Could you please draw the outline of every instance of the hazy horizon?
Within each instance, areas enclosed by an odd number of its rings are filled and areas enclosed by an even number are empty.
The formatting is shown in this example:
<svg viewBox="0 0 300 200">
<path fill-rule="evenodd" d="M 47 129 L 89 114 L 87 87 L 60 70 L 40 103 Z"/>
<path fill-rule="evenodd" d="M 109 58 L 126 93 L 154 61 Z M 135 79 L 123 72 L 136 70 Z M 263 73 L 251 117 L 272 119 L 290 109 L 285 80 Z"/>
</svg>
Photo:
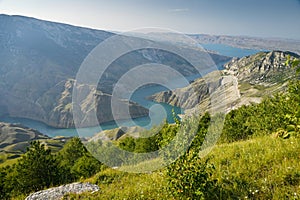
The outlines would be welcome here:
<svg viewBox="0 0 300 200">
<path fill-rule="evenodd" d="M 187 1 L 179 0 L 168 0 L 162 1 L 154 0 L 150 1 L 142 0 L 129 0 L 125 1 L 119 0 L 106 1 L 102 0 L 89 0 L 85 1 L 81 0 L 74 1 L 68 0 L 63 1 L 53 0 L 37 1 L 39 0 L 26 0 L 22 1 L 12 0 L 0 0 L 0 14 L 17 15 L 31 17 L 39 19 L 95 29 L 119 32 L 128 31 L 145 27 L 153 27 L 169 29 L 188 34 L 203 34 L 245 36 L 272 38 L 300 39 L 300 19 L 300 0 L 289 0 L 285 1 L 277 0 L 254 0 L 250 1 L 230 0 L 226 1 L 216 0 L 191 0 Z"/>
</svg>

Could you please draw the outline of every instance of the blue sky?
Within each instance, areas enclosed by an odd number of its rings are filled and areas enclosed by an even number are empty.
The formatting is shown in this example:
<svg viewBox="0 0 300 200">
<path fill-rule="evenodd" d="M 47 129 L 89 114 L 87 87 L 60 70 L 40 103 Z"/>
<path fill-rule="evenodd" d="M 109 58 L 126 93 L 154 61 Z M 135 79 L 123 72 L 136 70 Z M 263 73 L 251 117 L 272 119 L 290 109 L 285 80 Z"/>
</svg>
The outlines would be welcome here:
<svg viewBox="0 0 300 200">
<path fill-rule="evenodd" d="M 20 0 L 0 0 L 0 13 L 30 16 L 42 19 L 105 30 L 124 31 L 146 27 L 157 27 L 171 29 L 185 33 L 200 33 L 230 35 L 244 35 L 266 37 L 276 37 L 296 39 L 300 39 L 300 0 Z"/>
</svg>

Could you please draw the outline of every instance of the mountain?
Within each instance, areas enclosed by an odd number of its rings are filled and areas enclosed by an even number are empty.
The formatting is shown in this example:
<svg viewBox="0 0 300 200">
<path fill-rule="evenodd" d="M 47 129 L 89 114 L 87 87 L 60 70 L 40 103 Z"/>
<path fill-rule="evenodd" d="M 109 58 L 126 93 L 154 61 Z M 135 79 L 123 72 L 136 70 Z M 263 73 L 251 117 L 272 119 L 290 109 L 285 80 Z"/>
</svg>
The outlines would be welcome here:
<svg viewBox="0 0 300 200">
<path fill-rule="evenodd" d="M 105 31 L 96 30 L 57 23 L 19 16 L 0 15 L 0 48 L 2 49 L 0 53 L 0 116 L 7 115 L 38 120 L 54 127 L 68 128 L 74 126 L 72 111 L 72 92 L 76 75 L 82 63 L 88 54 L 101 42 L 116 34 Z M 111 97 L 114 86 L 124 73 L 130 71 L 133 67 L 147 63 L 157 63 L 172 66 L 182 74 L 187 76 L 195 73 L 195 69 L 186 61 L 178 56 L 159 49 L 141 49 L 129 53 L 120 57 L 111 64 L 103 77 L 97 86 L 87 84 L 81 86 L 87 89 L 86 94 L 86 98 L 80 100 L 78 109 L 82 116 L 84 121 L 82 126 L 93 126 L 97 124 L 95 121 L 86 120 L 85 116 L 89 116 L 90 111 L 96 109 L 97 120 L 101 123 L 112 120 L 112 116 L 109 101 Z M 130 113 L 132 118 L 148 115 L 148 110 L 135 103 L 120 97 L 121 105 L 125 105 L 130 107 Z M 228 57 L 214 54 L 210 54 L 216 63 L 227 61 Z M 135 39 L 134 42 L 149 43 L 154 42 L 146 39 Z M 117 118 L 122 119 L 125 117 L 121 114 Z M 141 74 L 141 80 L 142 78 L 148 74 Z M 91 106 L 91 109 L 86 106 Z"/>
<path fill-rule="evenodd" d="M 253 49 L 264 50 L 268 50 L 273 51 L 271 50 L 289 51 L 294 52 L 298 54 L 300 54 L 300 50 L 299 48 L 300 44 L 299 40 L 290 39 L 276 38 L 261 38 L 257 37 L 241 36 L 236 36 L 216 35 L 198 34 L 194 34 L 192 35 L 188 35 L 196 41 L 202 44 L 222 44 L 236 47 L 240 48 Z"/>
<path fill-rule="evenodd" d="M 49 148 L 56 152 L 57 151 L 62 148 L 65 143 L 71 138 L 67 137 L 59 137 L 51 138 L 33 129 L 24 126 L 20 124 L 12 124 L 0 122 L 0 164 L 5 161 L 10 159 L 19 158 L 22 154 L 26 152 L 26 148 L 30 145 L 30 141 L 37 140 L 41 141 L 44 144 Z"/>
<path fill-rule="evenodd" d="M 290 51 L 295 53 L 300 54 L 300 50 L 299 48 L 300 44 L 300 40 L 283 38 L 264 38 L 260 37 L 242 36 L 215 35 L 207 34 L 190 34 L 186 35 L 190 38 L 188 41 L 194 44 L 217 44 L 240 48 L 245 49 L 254 49 L 268 51 L 278 50 L 283 51 Z M 157 36 L 156 37 L 163 41 L 168 41 L 172 40 L 179 44 L 184 45 L 184 41 L 186 41 L 186 37 L 179 38 L 176 34 L 172 33 L 157 33 L 153 33 Z"/>
<path fill-rule="evenodd" d="M 222 106 L 227 112 L 243 105 L 253 103 L 259 103 L 265 95 L 271 95 L 275 92 L 284 90 L 289 80 L 291 80 L 295 75 L 295 71 L 285 64 L 288 55 L 290 55 L 291 59 L 300 58 L 300 56 L 294 53 L 279 51 L 274 51 L 270 52 L 261 52 L 251 56 L 244 57 L 239 59 L 235 58 L 224 65 L 224 70 L 220 72 L 213 72 L 202 78 L 196 80 L 187 87 L 158 93 L 148 98 L 150 99 L 159 102 L 167 103 L 172 105 L 181 107 L 187 109 L 186 113 L 197 110 L 202 112 L 208 109 L 221 108 L 217 106 Z"/>
</svg>

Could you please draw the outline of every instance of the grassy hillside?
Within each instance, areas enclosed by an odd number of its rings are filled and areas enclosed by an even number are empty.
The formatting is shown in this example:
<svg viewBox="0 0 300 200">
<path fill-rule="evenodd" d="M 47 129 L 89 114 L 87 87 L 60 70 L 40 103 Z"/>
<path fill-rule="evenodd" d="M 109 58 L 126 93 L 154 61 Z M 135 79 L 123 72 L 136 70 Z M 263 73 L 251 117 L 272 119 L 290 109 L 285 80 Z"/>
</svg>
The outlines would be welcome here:
<svg viewBox="0 0 300 200">
<path fill-rule="evenodd" d="M 35 130 L 31 129 L 19 124 L 12 124 L 4 123 L 0 122 L 0 167 L 6 166 L 15 163 L 20 156 L 26 152 L 27 147 L 29 147 L 31 141 L 37 140 L 42 142 L 44 144 L 54 152 L 58 152 L 70 138 L 64 137 L 49 138 L 49 137 Z"/>
<path fill-rule="evenodd" d="M 190 117 L 187 123 L 177 121 L 173 124 L 164 124 L 156 134 L 146 138 L 137 138 L 124 135 L 110 144 L 99 137 L 84 146 L 78 138 L 71 139 L 59 152 L 54 154 L 41 143 L 33 143 L 28 152 L 17 161 L 16 165 L 0 169 L 0 177 L 3 181 L 0 185 L 0 198 L 20 198 L 29 193 L 54 186 L 76 181 L 82 181 L 91 182 L 100 186 L 100 192 L 80 194 L 68 194 L 64 199 L 182 199 L 300 199 L 300 193 L 300 92 L 300 80 L 290 80 L 287 90 L 264 99 L 261 103 L 241 107 L 226 114 L 224 126 L 219 142 L 207 156 L 202 158 L 198 155 L 208 131 L 211 120 L 218 119 L 207 113 L 198 118 Z M 111 147 L 116 144 L 122 149 L 136 153 L 152 152 L 163 147 L 176 137 L 180 125 L 189 127 L 196 125 L 198 130 L 186 152 L 178 158 L 175 162 L 160 170 L 143 174 L 121 172 L 134 170 L 140 171 L 172 159 L 173 151 L 181 148 L 187 142 L 181 138 L 191 137 L 188 130 L 178 141 L 172 142 L 174 148 L 157 158 L 143 162 L 137 158 L 136 162 L 126 162 L 126 155 L 116 154 Z M 115 169 L 110 169 L 91 156 L 85 147 L 93 149 L 94 156 L 105 156 L 112 160 L 117 159 L 121 167 Z M 103 153 L 102 148 L 113 151 Z M 151 134 L 151 130 L 144 133 Z"/>
<path fill-rule="evenodd" d="M 300 146 L 300 101 L 299 94 L 300 86 L 299 81 L 289 82 L 289 88 L 287 93 L 281 93 L 265 99 L 262 103 L 242 107 L 227 114 L 221 139 L 209 155 L 201 159 L 191 158 L 189 152 L 197 151 L 202 142 L 206 124 L 205 115 L 200 121 L 200 127 L 199 131 L 186 155 L 167 168 L 148 174 L 130 174 L 111 169 L 107 169 L 98 173 L 90 179 L 85 180 L 99 185 L 102 190 L 93 194 L 70 194 L 65 198 L 80 199 L 203 199 L 300 199 L 300 156 L 299 152 Z M 156 159 L 133 166 L 123 166 L 121 170 L 126 170 L 126 167 L 131 167 L 141 168 L 149 165 L 153 166 L 161 161 Z M 165 126 L 160 133 L 162 138 L 168 138 L 173 130 Z M 123 142 L 123 148 L 128 147 L 133 143 L 128 139 Z M 133 141 L 136 147 L 139 142 L 145 142 L 137 139 Z M 200 183 L 199 190 L 194 187 Z"/>
<path fill-rule="evenodd" d="M 299 155 L 300 143 L 300 138 L 292 138 L 285 140 L 281 138 L 276 138 L 272 136 L 265 136 L 245 141 L 231 143 L 218 145 L 208 156 L 210 159 L 210 163 L 214 164 L 215 168 L 215 172 L 212 178 L 218 180 L 217 184 L 221 189 L 220 193 L 215 195 L 220 199 L 300 199 L 300 159 Z M 65 198 L 84 199 L 114 199 L 118 200 L 129 199 L 174 199 L 169 193 L 167 189 L 168 185 L 165 175 L 164 170 L 159 171 L 148 174 L 134 174 L 126 173 L 111 169 L 107 169 L 84 181 L 96 183 L 100 186 L 101 190 L 95 194 L 69 195 Z"/>
</svg>

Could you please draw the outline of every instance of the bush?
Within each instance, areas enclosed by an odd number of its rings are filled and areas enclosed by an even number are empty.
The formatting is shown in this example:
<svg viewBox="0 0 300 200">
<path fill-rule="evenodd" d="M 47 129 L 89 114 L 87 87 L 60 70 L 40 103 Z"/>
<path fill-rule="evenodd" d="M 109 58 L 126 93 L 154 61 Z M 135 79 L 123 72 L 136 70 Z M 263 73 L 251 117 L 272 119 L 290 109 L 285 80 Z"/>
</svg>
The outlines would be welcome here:
<svg viewBox="0 0 300 200">
<path fill-rule="evenodd" d="M 214 199 L 216 198 L 215 194 L 217 189 L 216 181 L 211 179 L 212 173 L 214 168 L 213 165 L 209 165 L 207 160 L 204 161 L 200 159 L 199 154 L 193 151 L 191 151 L 180 158 L 174 163 L 167 167 L 166 172 L 168 184 L 168 189 L 171 194 L 175 197 L 181 199 Z"/>
<path fill-rule="evenodd" d="M 272 133 L 277 132 L 282 129 L 288 132 L 293 132 L 292 136 L 299 133 L 300 113 L 300 80 L 295 80 L 290 82 L 288 92 L 284 94 L 277 94 L 273 97 L 269 97 L 265 99 L 259 104 L 252 105 L 248 106 L 243 106 L 237 110 L 233 110 L 227 114 L 225 122 L 221 139 L 222 142 L 231 142 L 248 139 L 253 136 L 267 135 Z"/>
</svg>

